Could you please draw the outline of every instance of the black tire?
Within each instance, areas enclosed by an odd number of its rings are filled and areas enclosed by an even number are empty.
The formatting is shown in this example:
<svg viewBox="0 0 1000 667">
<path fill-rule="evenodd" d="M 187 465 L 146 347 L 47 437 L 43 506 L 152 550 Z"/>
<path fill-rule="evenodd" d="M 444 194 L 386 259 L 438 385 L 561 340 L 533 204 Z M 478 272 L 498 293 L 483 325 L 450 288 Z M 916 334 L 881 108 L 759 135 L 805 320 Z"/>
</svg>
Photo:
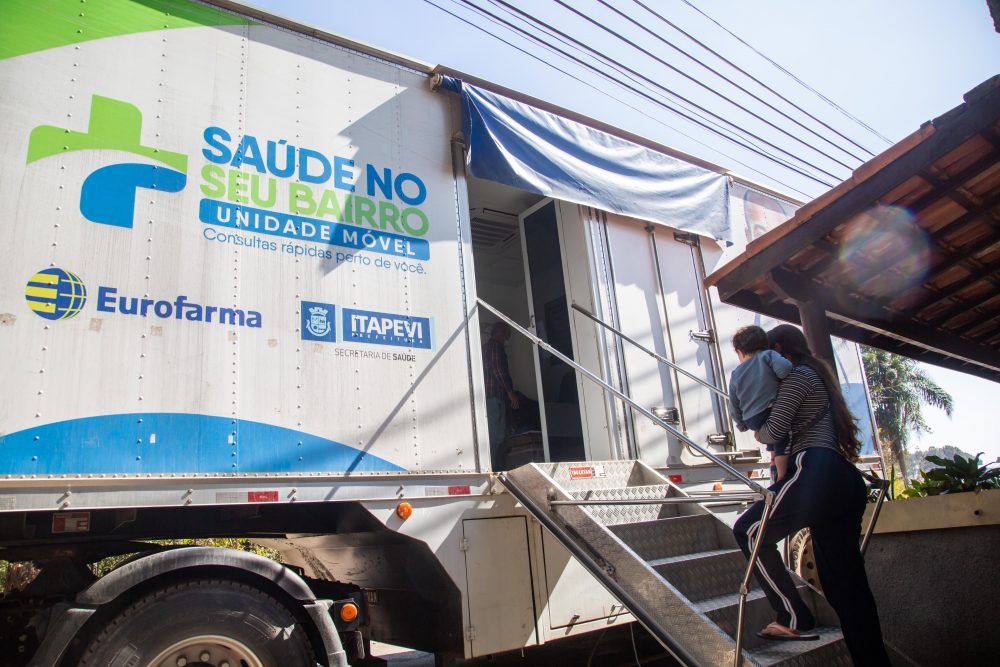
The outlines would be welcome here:
<svg viewBox="0 0 1000 667">
<path fill-rule="evenodd" d="M 218 666 L 227 661 L 233 667 L 256 664 L 265 667 L 310 667 L 316 664 L 309 639 L 300 620 L 281 603 L 263 592 L 244 584 L 225 580 L 196 580 L 173 585 L 146 595 L 126 607 L 97 634 L 83 653 L 79 665 L 91 667 L 156 667 L 181 664 Z M 205 652 L 211 654 L 208 660 L 202 659 Z M 177 661 L 182 654 L 185 661 Z"/>
<path fill-rule="evenodd" d="M 794 572 L 818 591 L 822 592 L 822 588 L 817 571 L 811 536 L 807 527 L 796 533 L 789 539 L 790 567 Z"/>
</svg>

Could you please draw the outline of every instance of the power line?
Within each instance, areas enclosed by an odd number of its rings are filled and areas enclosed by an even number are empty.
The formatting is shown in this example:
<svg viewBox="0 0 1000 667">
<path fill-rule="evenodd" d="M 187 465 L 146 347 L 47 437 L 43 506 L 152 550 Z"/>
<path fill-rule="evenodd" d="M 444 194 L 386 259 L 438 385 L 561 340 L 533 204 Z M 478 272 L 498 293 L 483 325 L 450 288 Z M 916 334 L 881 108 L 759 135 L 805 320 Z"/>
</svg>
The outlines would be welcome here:
<svg viewBox="0 0 1000 667">
<path fill-rule="evenodd" d="M 600 91 L 597 87 L 576 76 L 529 52 L 517 46 L 503 38 L 486 30 L 480 26 L 442 7 L 431 0 L 423 0 L 428 4 L 449 15 L 456 19 L 465 23 L 487 34 L 510 47 L 571 78 L 578 82 Z M 637 111 L 634 107 L 630 107 Z"/>
<path fill-rule="evenodd" d="M 531 21 L 504 7 L 498 6 L 504 11 L 534 29 L 539 31 L 603 65 L 611 67 L 624 77 L 648 91 L 665 99 L 670 96 L 670 101 L 685 109 L 689 113 L 712 125 L 723 132 L 729 133 L 730 139 L 735 135 L 727 128 L 686 105 L 683 99 L 671 99 L 677 97 L 670 90 L 665 93 L 654 89 L 626 71 L 620 65 L 603 54 L 594 55 L 585 51 L 557 33 L 535 24 Z M 530 38 L 542 47 L 559 54 L 564 55 L 553 49 L 551 45 L 543 40 L 531 36 Z M 483 17 L 497 25 L 504 25 L 492 15 L 474 7 Z M 758 151 L 780 161 L 781 159 L 749 141 L 746 142 L 751 145 Z M 611 78 L 610 81 L 624 88 L 621 82 Z M 495 5 L 499 5 L 494 0 L 490 0 Z M 691 139 L 690 135 L 684 135 Z"/>
<path fill-rule="evenodd" d="M 816 137 L 860 162 L 867 159 L 854 154 L 783 111 L 707 64 L 674 44 L 665 38 L 614 7 L 604 0 L 597 1 L 654 37 L 767 107 Z M 753 81 L 778 98 L 862 151 L 870 158 L 874 153 L 783 96 L 753 75 L 691 35 L 639 0 L 632 1 L 667 25 Z"/>
<path fill-rule="evenodd" d="M 611 67 L 624 77 L 646 90 L 665 99 L 678 97 L 674 92 L 660 86 L 661 91 L 657 91 L 631 74 L 618 63 L 601 53 L 589 53 L 562 36 L 559 31 L 536 25 L 533 19 L 526 18 L 507 8 L 500 6 L 499 8 L 536 30 L 595 60 L 599 63 Z M 745 149 L 767 158 L 787 169 L 795 170 L 794 166 L 786 160 L 770 152 L 748 139 L 740 138 L 728 128 L 718 123 L 686 105 L 684 97 L 669 100 L 717 129 L 719 135 Z M 484 18 L 497 25 L 520 30 L 525 36 L 544 48 L 567 58 L 573 58 L 549 43 L 514 26 L 481 8 L 472 6 Z M 602 76 L 619 87 L 637 94 L 634 88 L 600 70 L 595 70 Z M 712 150 L 717 149 L 640 111 L 647 117 Z M 718 152 L 736 163 L 766 178 L 774 178 L 723 152 Z M 680 113 L 675 109 L 662 102 L 658 102 L 661 106 L 679 115 L 690 122 L 690 118 Z M 775 181 L 791 189 L 806 197 L 810 196 L 780 181 Z M 493 0 L 489 0 L 495 5 L 500 4 Z M 457 5 L 460 0 L 451 0 Z M 827 187 L 831 184 L 823 182 Z"/>
<path fill-rule="evenodd" d="M 717 152 L 749 170 L 773 181 L 778 184 L 807 198 L 811 196 L 801 190 L 738 159 L 689 135 L 667 123 L 624 101 L 613 97 L 606 91 L 570 73 L 516 45 L 477 24 L 442 7 L 431 0 L 423 0 L 428 4 L 462 22 L 488 35 L 519 52 L 571 78 L 605 96 L 621 103 L 632 110 L 704 147 Z M 741 144 L 737 139 L 728 138 L 733 142 L 752 152 L 760 152 L 753 148 Z M 540 41 L 535 41 L 548 49 L 567 57 L 564 53 Z M 686 120 L 690 120 L 675 110 L 664 104 L 657 103 L 661 106 L 679 115 Z M 771 158 L 778 163 L 794 171 L 799 171 L 791 166 L 785 164 L 777 158 Z M 631 88 L 612 78 L 612 82 L 635 93 Z M 815 179 L 808 174 L 801 174 L 807 177 Z M 496 24 L 497 20 L 489 19 Z M 458 4 L 458 0 L 451 1 Z"/>
<path fill-rule="evenodd" d="M 621 67 L 651 84 L 657 88 L 674 95 L 688 103 L 747 136 L 751 137 L 773 149 L 809 167 L 814 170 L 831 178 L 837 183 L 843 179 L 797 155 L 796 155 L 752 132 L 738 126 L 708 109 L 672 91 L 633 69 L 615 61 Z M 576 39 L 523 11 L 511 6 L 503 0 L 493 0 L 511 8 L 516 12 L 529 18 L 536 23 L 556 32 L 592 53 L 598 54 L 595 50 Z M 805 172 L 796 170 L 801 174 L 827 187 L 832 187 L 833 183 L 825 181 Z M 607 74 L 571 56 L 567 56 L 595 71 L 600 75 L 607 77 Z M 730 139 L 704 124 L 688 118 L 691 122 L 695 122 L 701 126 L 725 138 Z M 633 91 L 659 104 L 655 99 L 630 87 Z M 464 4 L 486 11 L 476 6 L 469 0 L 461 0 Z M 493 15 L 496 18 L 516 30 L 523 32 L 524 31 Z"/>
<path fill-rule="evenodd" d="M 692 3 L 688 0 L 681 0 L 687 5 L 753 51 L 780 71 L 788 76 L 832 107 L 891 146 L 893 142 L 863 121 L 856 117 L 785 68 L 738 36 Z"/>
<path fill-rule="evenodd" d="M 642 97 L 723 138 L 728 140 L 749 151 L 757 154 L 826 187 L 832 187 L 833 183 L 821 179 L 784 160 L 732 136 L 726 134 L 707 124 L 689 116 L 638 89 L 611 76 L 606 72 L 538 39 L 526 31 L 467 0 L 452 0 L 457 4 L 461 2 L 501 23 L 507 27 L 520 33 L 584 67 L 589 69 L 604 78 Z M 729 121 L 656 83 L 632 69 L 618 63 L 619 67 L 623 68 L 647 81 L 668 94 L 673 95 L 696 107 L 738 130 L 741 129 Z M 838 180 L 836 176 L 826 172 L 805 160 L 751 133 L 744 131 L 748 135 L 757 139 L 796 160 Z M 601 58 L 608 58 L 566 34 L 546 24 L 545 26 Z"/>
<path fill-rule="evenodd" d="M 644 48 L 637 43 L 580 11 L 567 4 L 564 0 L 554 0 L 556 3 L 652 59 L 713 95 L 731 104 L 745 113 L 805 147 L 823 156 L 850 172 L 854 168 L 826 152 L 815 147 L 755 112 L 714 89 L 706 84 Z M 835 179 L 842 180 L 836 175 L 817 166 L 811 165 L 820 172 Z M 504 4 L 508 4 L 503 0 L 494 0 Z M 777 148 L 777 146 L 769 143 L 768 145 Z M 753 136 L 748 130 L 743 131 Z"/>
</svg>

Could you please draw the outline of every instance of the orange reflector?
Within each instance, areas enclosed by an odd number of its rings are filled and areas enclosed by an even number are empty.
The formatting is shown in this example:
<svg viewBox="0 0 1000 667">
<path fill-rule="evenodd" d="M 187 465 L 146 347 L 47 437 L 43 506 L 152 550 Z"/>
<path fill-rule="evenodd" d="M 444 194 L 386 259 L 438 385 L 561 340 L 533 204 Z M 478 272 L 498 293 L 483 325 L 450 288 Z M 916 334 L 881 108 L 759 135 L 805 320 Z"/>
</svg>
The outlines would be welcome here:
<svg viewBox="0 0 1000 667">
<path fill-rule="evenodd" d="M 402 502 L 397 505 L 395 512 L 402 519 L 408 519 L 412 515 L 413 509 L 411 504 L 407 502 Z"/>
<path fill-rule="evenodd" d="M 357 619 L 359 611 L 357 605 L 350 603 L 346 603 L 340 607 L 339 614 L 342 621 L 349 623 Z"/>
<path fill-rule="evenodd" d="M 722 483 L 715 483 L 713 486 L 713 491 L 723 491 L 723 487 Z"/>
</svg>

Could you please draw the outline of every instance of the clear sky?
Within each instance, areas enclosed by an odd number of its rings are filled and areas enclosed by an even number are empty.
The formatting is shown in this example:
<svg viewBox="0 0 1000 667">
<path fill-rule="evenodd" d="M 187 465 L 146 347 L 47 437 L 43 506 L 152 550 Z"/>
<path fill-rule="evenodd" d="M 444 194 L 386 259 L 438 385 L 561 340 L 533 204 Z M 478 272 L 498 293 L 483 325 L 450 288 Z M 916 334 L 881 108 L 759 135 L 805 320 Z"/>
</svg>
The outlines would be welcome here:
<svg viewBox="0 0 1000 667">
<path fill-rule="evenodd" d="M 757 133 L 756 144 L 777 155 L 780 149 L 806 158 L 811 166 L 800 168 L 827 182 L 838 182 L 861 162 L 834 148 L 823 151 L 846 164 L 846 168 L 751 117 L 697 84 L 703 82 L 813 145 L 826 145 L 717 79 L 671 44 L 742 83 L 748 81 L 679 32 L 679 27 L 866 149 L 881 153 L 889 144 L 833 110 L 694 9 L 693 5 L 895 143 L 921 124 L 960 104 L 964 93 L 1000 71 L 1000 36 L 995 32 L 985 0 L 841 0 L 835 3 L 794 0 L 572 0 L 431 0 L 327 0 L 259 0 L 249 3 L 288 18 L 432 64 L 448 66 L 651 138 L 808 201 L 828 187 L 766 160 L 672 114 L 645 97 L 623 90 L 584 68 L 541 48 L 496 21 L 503 20 L 526 28 L 520 9 L 579 41 L 560 47 L 585 60 L 594 52 L 608 56 L 633 70 L 633 86 L 660 100 L 663 93 L 652 86 L 660 84 L 702 106 Z M 925 414 L 935 433 L 914 441 L 912 447 L 953 444 L 969 452 L 987 451 L 987 459 L 1000 458 L 1000 429 L 996 417 L 1000 403 L 1000 385 L 930 366 L 928 371 L 956 400 L 953 420 L 929 407 Z M 651 59 L 609 32 L 616 32 L 652 54 Z M 465 22 L 477 24 L 511 42 L 507 45 Z M 867 159 L 857 148 L 838 138 L 834 142 Z M 745 85 L 767 100 L 775 99 L 754 84 Z M 492 19 L 476 13 L 473 5 L 495 14 Z"/>
</svg>

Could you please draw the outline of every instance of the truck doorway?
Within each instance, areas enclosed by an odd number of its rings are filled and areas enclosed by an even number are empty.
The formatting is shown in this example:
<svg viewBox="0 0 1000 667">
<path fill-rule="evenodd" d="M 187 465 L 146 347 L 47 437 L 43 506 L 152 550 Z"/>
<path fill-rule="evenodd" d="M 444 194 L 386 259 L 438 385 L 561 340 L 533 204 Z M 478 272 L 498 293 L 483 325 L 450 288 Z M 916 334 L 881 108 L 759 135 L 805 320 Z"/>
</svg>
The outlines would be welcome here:
<svg viewBox="0 0 1000 667">
<path fill-rule="evenodd" d="M 477 295 L 574 360 L 566 284 L 564 271 L 565 253 L 561 246 L 557 202 L 480 179 L 469 178 L 470 217 Z M 508 410 L 505 436 L 500 443 L 491 443 L 492 457 L 498 469 L 511 469 L 532 461 L 565 461 L 586 459 L 577 387 L 579 381 L 573 370 L 548 353 L 541 352 L 515 331 L 507 343 L 505 350 L 514 388 L 522 397 L 520 410 Z M 497 317 L 483 310 L 480 321 L 481 346 L 488 341 Z"/>
</svg>

